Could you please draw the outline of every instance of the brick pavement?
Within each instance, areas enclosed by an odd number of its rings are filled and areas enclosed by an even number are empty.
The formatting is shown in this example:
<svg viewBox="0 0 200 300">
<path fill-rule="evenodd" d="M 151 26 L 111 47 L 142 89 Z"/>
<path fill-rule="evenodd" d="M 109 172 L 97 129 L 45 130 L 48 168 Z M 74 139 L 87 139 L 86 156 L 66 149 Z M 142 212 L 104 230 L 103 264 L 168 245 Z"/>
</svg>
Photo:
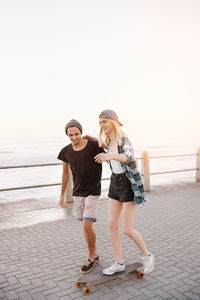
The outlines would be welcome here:
<svg viewBox="0 0 200 300">
<path fill-rule="evenodd" d="M 138 207 L 135 223 L 135 228 L 141 233 L 149 248 L 155 255 L 156 261 L 155 270 L 141 281 L 134 275 L 123 276 L 114 280 L 96 285 L 89 285 L 93 292 L 86 296 L 82 294 L 81 290 L 74 285 L 74 281 L 79 274 L 79 268 L 82 261 L 86 258 L 87 254 L 80 223 L 74 219 L 72 204 L 69 204 L 68 208 L 62 218 L 36 224 L 31 226 L 17 227 L 16 222 L 10 226 L 4 215 L 2 222 L 7 224 L 7 229 L 0 226 L 0 299 L 42 300 L 73 299 L 134 299 L 200 299 L 200 266 L 199 262 L 200 236 L 199 232 L 200 190 L 200 184 L 190 183 L 154 187 L 148 195 L 149 203 L 143 207 Z M 107 199 L 102 199 L 99 205 L 98 221 L 95 225 L 97 236 L 97 246 L 101 261 L 95 268 L 97 270 L 105 267 L 114 261 L 107 226 Z M 138 249 L 127 237 L 121 234 L 124 253 L 125 262 L 137 261 L 140 257 Z M 60 208 L 51 206 L 49 213 L 56 212 L 60 216 Z M 4 214 L 9 216 L 8 220 L 12 218 L 4 206 Z M 34 217 L 39 216 L 39 211 L 35 210 Z M 27 219 L 26 212 L 24 212 L 25 222 Z M 49 207 L 46 207 L 46 215 Z M 34 216 L 29 213 L 29 217 Z"/>
</svg>

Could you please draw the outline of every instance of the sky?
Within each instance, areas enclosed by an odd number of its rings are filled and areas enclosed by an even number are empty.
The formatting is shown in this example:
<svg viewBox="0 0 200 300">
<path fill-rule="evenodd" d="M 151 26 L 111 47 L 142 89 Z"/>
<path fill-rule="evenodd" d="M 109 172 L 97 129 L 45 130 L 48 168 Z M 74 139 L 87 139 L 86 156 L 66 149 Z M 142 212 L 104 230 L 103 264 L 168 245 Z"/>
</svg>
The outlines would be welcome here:
<svg viewBox="0 0 200 300">
<path fill-rule="evenodd" d="M 0 0 L 0 99 L 1 103 L 0 136 L 54 136 L 64 134 L 64 126 L 70 119 L 74 118 L 81 122 L 85 133 L 96 135 L 99 129 L 98 118 L 100 112 L 105 109 L 111 109 L 115 110 L 126 132 L 139 135 L 200 135 L 200 0 L 60 0 L 27 0 L 23 1 L 7 0 Z"/>
</svg>

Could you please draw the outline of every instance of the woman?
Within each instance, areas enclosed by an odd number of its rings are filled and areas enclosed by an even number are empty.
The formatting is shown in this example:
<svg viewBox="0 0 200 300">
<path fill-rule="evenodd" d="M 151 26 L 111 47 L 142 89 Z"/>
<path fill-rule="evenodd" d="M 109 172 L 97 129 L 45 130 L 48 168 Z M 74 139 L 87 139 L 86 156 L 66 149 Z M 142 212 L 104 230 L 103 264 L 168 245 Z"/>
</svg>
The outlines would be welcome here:
<svg viewBox="0 0 200 300">
<path fill-rule="evenodd" d="M 125 264 L 123 258 L 119 230 L 118 230 L 120 215 L 123 210 L 123 232 L 139 247 L 144 259 L 144 272 L 148 273 L 152 271 L 154 266 L 154 256 L 147 249 L 144 241 L 141 236 L 133 227 L 133 223 L 136 211 L 136 204 L 144 204 L 146 201 L 141 177 L 137 169 L 137 163 L 134 157 L 133 149 L 129 140 L 125 134 L 121 130 L 120 126 L 124 126 L 118 121 L 118 118 L 115 112 L 111 110 L 104 110 L 99 117 L 100 128 L 99 141 L 100 146 L 107 144 L 107 153 L 101 153 L 95 156 L 95 160 L 97 163 L 108 162 L 111 168 L 112 173 L 108 196 L 109 198 L 109 227 L 111 240 L 115 256 L 115 263 L 103 271 L 104 274 L 109 275 L 125 270 Z M 103 134 L 105 137 L 105 141 L 103 141 Z"/>
</svg>

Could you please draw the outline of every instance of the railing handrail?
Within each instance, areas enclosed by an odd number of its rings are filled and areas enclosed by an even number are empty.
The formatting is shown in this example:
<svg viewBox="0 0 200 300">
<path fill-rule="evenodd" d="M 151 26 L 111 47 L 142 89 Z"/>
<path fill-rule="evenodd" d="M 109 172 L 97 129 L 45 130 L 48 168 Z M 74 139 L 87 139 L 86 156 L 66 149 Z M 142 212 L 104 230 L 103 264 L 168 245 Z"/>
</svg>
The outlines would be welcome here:
<svg viewBox="0 0 200 300">
<path fill-rule="evenodd" d="M 33 164 L 25 165 L 9 166 L 4 166 L 0 167 L 0 169 L 7 169 L 20 168 L 35 167 L 51 166 L 62 165 L 62 163 L 42 163 L 40 164 Z"/>
<path fill-rule="evenodd" d="M 193 153 L 191 154 L 183 154 L 169 155 L 154 156 L 149 156 L 150 159 L 159 158 L 165 158 L 178 157 L 191 156 L 195 156 L 199 154 L 197 153 Z"/>
<path fill-rule="evenodd" d="M 22 168 L 35 167 L 52 166 L 62 165 L 62 163 L 42 163 L 40 164 L 32 164 L 24 165 L 8 166 L 4 166 L 0 167 L 0 169 L 7 169 Z M 200 155 L 197 153 L 194 153 L 190 154 L 179 154 L 169 155 L 153 156 L 149 156 L 149 159 L 161 158 L 178 157 L 189 156 L 193 156 Z M 137 161 L 139 159 L 143 159 L 143 157 L 136 157 Z"/>
<path fill-rule="evenodd" d="M 142 163 L 143 164 L 142 169 L 144 169 L 141 173 L 141 174 L 144 178 L 149 180 L 149 176 L 152 175 L 166 174 L 179 172 L 194 171 L 198 172 L 196 182 L 199 182 L 199 174 L 200 169 L 199 165 L 200 165 L 199 159 L 200 155 L 200 149 L 198 149 L 197 153 L 183 154 L 166 155 L 154 156 L 148 156 L 148 152 L 144 151 L 142 155 L 142 157 L 137 157 L 137 159 L 139 159 L 143 160 Z M 196 156 L 197 158 L 197 166 L 196 168 L 177 170 L 150 173 L 148 163 L 149 159 L 162 158 L 181 157 L 185 157 L 188 156 Z M 8 169 L 23 168 L 36 167 L 53 166 L 62 165 L 61 161 L 60 163 L 51 163 L 31 164 L 26 165 L 8 166 L 4 166 L 0 167 L 0 169 Z M 19 190 L 24 189 L 37 188 L 55 186 L 61 185 L 61 183 L 51 183 L 49 184 L 35 185 L 27 186 L 15 187 L 0 189 L 0 192 L 4 191 Z M 111 179 L 109 178 L 102 178 L 102 181 Z M 146 182 L 146 183 L 143 184 L 148 186 L 150 182 Z M 150 189 L 149 188 L 147 186 L 146 190 Z"/>
</svg>

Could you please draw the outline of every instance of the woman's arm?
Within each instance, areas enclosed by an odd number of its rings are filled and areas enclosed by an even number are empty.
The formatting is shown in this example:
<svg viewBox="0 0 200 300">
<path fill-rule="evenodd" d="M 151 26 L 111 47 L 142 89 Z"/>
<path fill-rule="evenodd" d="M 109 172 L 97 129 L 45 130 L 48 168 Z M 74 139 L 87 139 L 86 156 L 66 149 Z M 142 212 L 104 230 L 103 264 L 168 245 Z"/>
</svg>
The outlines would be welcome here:
<svg viewBox="0 0 200 300">
<path fill-rule="evenodd" d="M 97 155 L 94 158 L 97 163 L 108 162 L 106 161 L 112 160 L 116 160 L 122 162 L 126 162 L 128 161 L 128 157 L 124 154 L 113 154 L 101 153 Z"/>
<path fill-rule="evenodd" d="M 134 151 L 130 141 L 126 136 L 123 140 L 123 144 L 119 146 L 120 153 L 122 153 L 127 156 L 127 161 L 124 163 L 129 163 L 135 159 L 134 156 Z"/>
</svg>

